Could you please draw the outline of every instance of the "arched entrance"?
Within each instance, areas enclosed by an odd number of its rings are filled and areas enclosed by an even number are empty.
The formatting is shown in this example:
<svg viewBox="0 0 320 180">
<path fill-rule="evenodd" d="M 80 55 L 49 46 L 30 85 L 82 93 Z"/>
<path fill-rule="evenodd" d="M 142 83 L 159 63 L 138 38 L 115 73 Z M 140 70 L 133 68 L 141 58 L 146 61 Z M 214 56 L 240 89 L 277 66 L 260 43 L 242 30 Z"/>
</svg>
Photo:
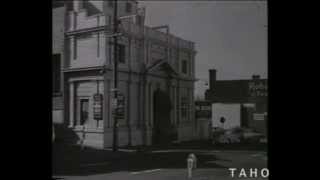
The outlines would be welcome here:
<svg viewBox="0 0 320 180">
<path fill-rule="evenodd" d="M 172 107 L 170 99 L 169 94 L 159 89 L 158 89 L 154 92 L 153 99 L 153 121 L 154 119 L 153 128 L 153 144 L 165 144 L 170 143 L 171 139 L 171 124 L 170 115 L 171 107 Z"/>
</svg>

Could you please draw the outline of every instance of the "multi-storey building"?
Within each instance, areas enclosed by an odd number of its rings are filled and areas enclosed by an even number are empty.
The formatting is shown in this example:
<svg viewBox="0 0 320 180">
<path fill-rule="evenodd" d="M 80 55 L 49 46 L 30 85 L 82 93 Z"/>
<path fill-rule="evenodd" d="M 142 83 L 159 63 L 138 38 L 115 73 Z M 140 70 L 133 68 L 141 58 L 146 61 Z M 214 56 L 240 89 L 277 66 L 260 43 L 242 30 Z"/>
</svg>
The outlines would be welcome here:
<svg viewBox="0 0 320 180">
<path fill-rule="evenodd" d="M 133 0 L 118 1 L 118 15 L 121 23 L 119 29 L 122 35 L 118 37 L 118 70 L 118 87 L 124 108 L 124 115 L 118 121 L 118 138 L 119 146 L 132 145 L 149 145 L 163 142 L 189 140 L 195 138 L 194 117 L 194 101 L 193 97 L 195 76 L 195 58 L 196 52 L 193 42 L 182 39 L 171 34 L 168 26 L 158 27 L 148 27 L 144 25 L 145 8 L 139 8 L 137 1 Z M 85 1 L 72 1 L 66 4 L 64 54 L 63 69 L 65 90 L 64 95 L 64 120 L 72 131 L 79 135 L 85 132 L 85 144 L 100 147 L 112 147 L 113 127 L 112 102 L 113 76 L 113 54 L 113 38 L 109 36 L 113 33 L 113 15 L 114 1 L 105 1 L 87 0 Z M 121 18 L 129 15 L 129 18 Z M 161 31 L 162 27 L 166 32 Z"/>
<path fill-rule="evenodd" d="M 57 1 L 53 1 L 52 14 L 53 15 L 52 20 L 52 119 L 54 124 L 63 124 L 64 116 L 63 118 L 64 111 L 63 94 L 64 90 L 63 75 L 62 70 L 63 66 L 64 54 L 64 41 L 65 19 L 66 11 L 64 3 Z"/>
</svg>

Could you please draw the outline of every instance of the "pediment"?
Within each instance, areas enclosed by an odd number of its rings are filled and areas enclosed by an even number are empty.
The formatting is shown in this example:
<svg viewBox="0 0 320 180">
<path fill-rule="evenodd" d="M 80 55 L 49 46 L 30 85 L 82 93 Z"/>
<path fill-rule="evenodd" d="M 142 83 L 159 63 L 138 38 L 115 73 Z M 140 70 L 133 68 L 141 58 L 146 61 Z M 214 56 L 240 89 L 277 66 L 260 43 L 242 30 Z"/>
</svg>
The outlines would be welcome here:
<svg viewBox="0 0 320 180">
<path fill-rule="evenodd" d="M 172 77 L 178 77 L 179 75 L 167 61 L 160 61 L 158 62 L 157 62 L 148 68 L 148 73 L 156 74 L 161 75 L 168 75 Z"/>
</svg>

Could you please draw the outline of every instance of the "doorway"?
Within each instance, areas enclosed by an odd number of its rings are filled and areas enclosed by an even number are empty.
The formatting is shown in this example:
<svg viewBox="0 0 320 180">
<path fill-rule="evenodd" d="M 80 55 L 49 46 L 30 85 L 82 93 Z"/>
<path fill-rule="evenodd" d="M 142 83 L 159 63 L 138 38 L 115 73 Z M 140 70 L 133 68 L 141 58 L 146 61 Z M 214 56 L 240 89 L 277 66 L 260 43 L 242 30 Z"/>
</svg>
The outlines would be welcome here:
<svg viewBox="0 0 320 180">
<path fill-rule="evenodd" d="M 81 99 L 80 102 L 80 125 L 84 125 L 88 120 L 89 110 L 89 100 L 87 99 Z"/>
<path fill-rule="evenodd" d="M 158 145 L 162 144 L 166 144 L 170 143 L 171 139 L 172 132 L 173 130 L 171 126 L 170 112 L 171 110 L 171 103 L 170 99 L 169 94 L 159 89 L 154 92 L 153 99 L 153 117 L 154 121 L 153 138 L 153 144 L 158 144 Z"/>
</svg>

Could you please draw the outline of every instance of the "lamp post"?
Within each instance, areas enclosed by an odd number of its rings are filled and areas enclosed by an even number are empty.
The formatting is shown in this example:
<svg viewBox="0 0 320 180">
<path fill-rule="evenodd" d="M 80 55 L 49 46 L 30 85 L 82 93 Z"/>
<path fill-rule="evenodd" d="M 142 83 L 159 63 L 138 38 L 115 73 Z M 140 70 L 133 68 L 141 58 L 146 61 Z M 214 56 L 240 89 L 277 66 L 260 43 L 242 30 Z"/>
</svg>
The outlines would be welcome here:
<svg viewBox="0 0 320 180">
<path fill-rule="evenodd" d="M 113 43 L 114 47 L 114 75 L 113 77 L 114 79 L 113 99 L 115 102 L 113 117 L 113 144 L 112 148 L 114 152 L 118 150 L 118 116 L 117 112 L 118 106 L 118 91 L 119 93 L 118 84 L 118 55 L 119 51 L 118 42 L 118 36 L 120 36 L 123 34 L 118 32 L 118 27 L 120 23 L 121 20 L 124 19 L 131 18 L 137 16 L 136 14 L 132 15 L 125 16 L 121 17 L 118 17 L 118 4 L 117 0 L 114 0 L 114 13 L 113 22 L 114 26 L 113 33 L 114 34 L 109 37 L 113 37 L 114 41 Z"/>
<path fill-rule="evenodd" d="M 118 52 L 117 37 L 116 35 L 112 38 L 114 38 L 114 77 L 114 89 L 113 94 L 115 102 L 117 99 L 118 89 Z M 113 150 L 114 152 L 118 150 L 118 129 L 117 131 L 118 121 L 117 115 L 115 112 L 113 115 L 114 122 L 113 120 Z M 113 33 L 116 34 L 118 33 L 118 26 L 117 7 L 117 0 L 114 0 L 114 17 L 113 19 L 114 29 Z M 117 107 L 115 105 L 114 109 L 115 111 Z"/>
</svg>

